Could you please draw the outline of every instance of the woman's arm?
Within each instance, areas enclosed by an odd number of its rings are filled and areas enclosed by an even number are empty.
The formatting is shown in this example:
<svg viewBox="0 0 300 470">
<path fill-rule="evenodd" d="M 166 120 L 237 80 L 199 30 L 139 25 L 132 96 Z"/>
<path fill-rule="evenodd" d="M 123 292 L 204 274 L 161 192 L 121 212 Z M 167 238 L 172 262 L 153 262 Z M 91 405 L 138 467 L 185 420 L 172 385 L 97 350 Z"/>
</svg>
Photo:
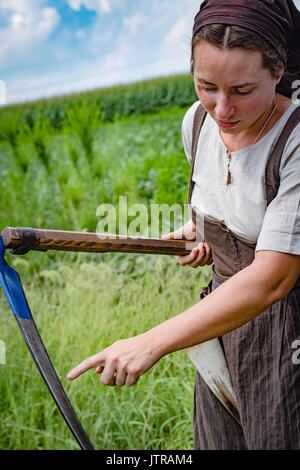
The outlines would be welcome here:
<svg viewBox="0 0 300 470">
<path fill-rule="evenodd" d="M 184 312 L 164 322 L 145 333 L 133 338 L 119 341 L 97 354 L 84 361 L 69 373 L 67 377 L 70 381 L 92 368 L 97 368 L 96 373 L 102 373 L 101 383 L 108 385 L 132 385 L 163 356 L 172 352 L 204 342 L 227 333 L 241 326 L 251 320 L 264 311 L 275 302 L 281 300 L 293 287 L 300 274 L 300 256 L 270 251 L 262 251 L 257 253 L 254 262 L 225 282 L 201 301 Z"/>
<path fill-rule="evenodd" d="M 164 354 L 195 345 L 225 334 L 241 326 L 254 318 L 276 302 L 284 298 L 294 285 L 300 274 L 300 256 L 268 251 L 257 252 L 256 257 L 252 264 L 241 271 L 225 282 L 201 301 L 183 313 L 167 321 L 163 324 L 153 329 L 153 333 L 161 327 L 159 336 L 162 335 L 162 328 L 169 332 L 167 340 L 162 348 Z M 179 324 L 180 328 L 176 329 Z"/>
</svg>

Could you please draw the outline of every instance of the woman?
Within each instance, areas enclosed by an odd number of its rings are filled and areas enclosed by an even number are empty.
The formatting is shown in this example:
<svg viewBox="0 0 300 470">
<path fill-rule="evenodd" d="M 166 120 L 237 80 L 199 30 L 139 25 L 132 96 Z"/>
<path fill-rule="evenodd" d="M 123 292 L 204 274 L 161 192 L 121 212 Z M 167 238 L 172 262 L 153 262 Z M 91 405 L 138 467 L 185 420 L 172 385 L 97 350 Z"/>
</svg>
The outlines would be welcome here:
<svg viewBox="0 0 300 470">
<path fill-rule="evenodd" d="M 300 124 L 294 126 L 284 147 L 278 172 L 268 160 L 283 129 L 298 106 L 290 100 L 293 91 L 291 81 L 299 78 L 300 65 L 299 38 L 300 15 L 292 1 L 277 0 L 235 1 L 204 1 L 195 19 L 192 47 L 192 63 L 197 95 L 207 113 L 196 146 L 192 143 L 194 118 L 200 103 L 195 103 L 187 113 L 183 123 L 183 140 L 186 153 L 192 165 L 190 195 L 193 219 L 180 230 L 186 239 L 196 238 L 197 231 L 204 241 L 187 256 L 177 258 L 180 264 L 195 267 L 214 262 L 212 292 L 191 308 L 139 336 L 118 342 L 80 364 L 67 375 L 72 380 L 91 368 L 102 374 L 101 382 L 106 385 L 131 386 L 164 355 L 216 338 L 220 339 L 232 378 L 242 425 L 238 424 L 211 392 L 197 373 L 195 386 L 194 433 L 195 449 L 300 449 L 300 366 L 292 362 L 292 343 L 300 337 L 300 204 Z M 179 234 L 173 233 L 163 237 L 168 240 Z M 287 69 L 292 71 L 292 75 L 285 75 Z M 276 176 L 280 179 L 276 189 Z"/>
</svg>

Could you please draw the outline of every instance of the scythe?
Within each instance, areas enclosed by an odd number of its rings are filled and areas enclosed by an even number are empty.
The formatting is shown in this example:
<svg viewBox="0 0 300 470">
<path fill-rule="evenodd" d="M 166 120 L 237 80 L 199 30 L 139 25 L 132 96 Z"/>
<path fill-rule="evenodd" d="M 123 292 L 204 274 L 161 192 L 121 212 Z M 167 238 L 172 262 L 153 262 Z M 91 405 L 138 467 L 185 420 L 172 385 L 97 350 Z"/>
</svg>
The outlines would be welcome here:
<svg viewBox="0 0 300 470">
<path fill-rule="evenodd" d="M 83 450 L 94 450 L 94 446 L 89 439 L 78 418 L 55 371 L 41 337 L 25 296 L 18 273 L 8 265 L 4 257 L 6 248 L 14 254 L 27 254 L 30 250 L 45 251 L 50 250 L 99 253 L 110 252 L 118 252 L 169 255 L 186 255 L 197 245 L 183 240 L 175 240 L 165 241 L 161 239 L 112 236 L 88 233 L 6 227 L 2 232 L 0 239 L 0 282 L 16 320 L 35 363 L 71 432 Z M 240 423 L 240 419 L 229 372 L 220 346 L 217 339 L 186 349 L 186 352 L 210 388 L 234 418 Z"/>
</svg>

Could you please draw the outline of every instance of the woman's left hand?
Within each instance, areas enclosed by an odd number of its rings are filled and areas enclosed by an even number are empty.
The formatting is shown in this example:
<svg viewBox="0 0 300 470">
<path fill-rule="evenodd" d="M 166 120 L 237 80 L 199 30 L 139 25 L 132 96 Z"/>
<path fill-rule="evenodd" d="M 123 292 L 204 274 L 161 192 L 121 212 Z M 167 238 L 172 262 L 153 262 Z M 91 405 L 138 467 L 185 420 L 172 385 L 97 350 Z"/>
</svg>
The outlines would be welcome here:
<svg viewBox="0 0 300 470">
<path fill-rule="evenodd" d="M 67 379 L 72 380 L 89 370 L 96 367 L 96 374 L 102 374 L 101 379 L 101 384 L 112 386 L 132 386 L 138 381 L 139 377 L 152 367 L 163 355 L 155 350 L 154 342 L 149 332 L 127 339 L 118 341 L 97 354 L 86 359 L 67 374 Z"/>
</svg>

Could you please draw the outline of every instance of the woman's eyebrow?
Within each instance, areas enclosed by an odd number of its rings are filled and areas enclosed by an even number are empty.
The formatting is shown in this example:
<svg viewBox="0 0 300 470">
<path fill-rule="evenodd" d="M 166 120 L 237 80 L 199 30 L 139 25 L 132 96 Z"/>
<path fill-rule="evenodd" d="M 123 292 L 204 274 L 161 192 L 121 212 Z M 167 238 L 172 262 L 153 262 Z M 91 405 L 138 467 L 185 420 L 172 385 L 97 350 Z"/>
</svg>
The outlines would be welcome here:
<svg viewBox="0 0 300 470">
<path fill-rule="evenodd" d="M 232 86 L 229 88 L 243 88 L 249 86 L 257 85 L 258 82 L 248 82 L 248 83 L 237 85 Z M 209 82 L 201 78 L 196 77 L 196 78 L 198 81 L 203 83 L 207 85 L 217 86 L 216 84 Z"/>
</svg>

